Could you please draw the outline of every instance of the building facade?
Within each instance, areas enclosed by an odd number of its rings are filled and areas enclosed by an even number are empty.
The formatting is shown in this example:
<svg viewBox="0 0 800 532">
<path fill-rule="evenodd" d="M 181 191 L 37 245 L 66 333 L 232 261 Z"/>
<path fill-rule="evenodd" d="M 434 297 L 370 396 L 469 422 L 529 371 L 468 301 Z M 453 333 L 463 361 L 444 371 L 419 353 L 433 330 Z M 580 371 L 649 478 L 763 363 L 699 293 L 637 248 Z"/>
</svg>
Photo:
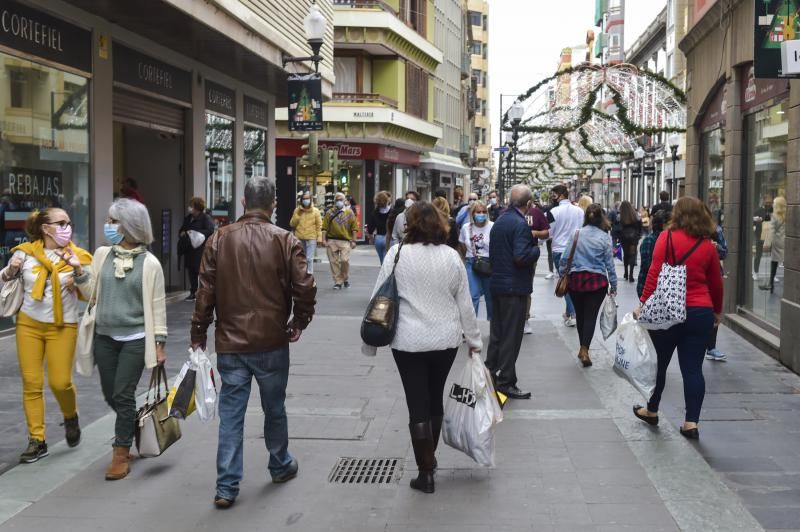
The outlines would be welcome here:
<svg viewBox="0 0 800 532">
<path fill-rule="evenodd" d="M 2 260 L 7 260 L 10 249 L 24 239 L 24 220 L 33 209 L 59 205 L 69 211 L 75 227 L 75 241 L 90 250 L 103 243 L 102 230 L 108 207 L 126 178 L 134 179 L 151 215 L 156 239 L 153 249 L 162 262 L 169 287 L 183 287 L 183 273 L 177 270 L 176 241 L 189 197 L 204 197 L 218 224 L 228 223 L 243 211 L 239 203 L 246 175 L 275 173 L 275 108 L 286 104 L 287 88 L 281 55 L 310 56 L 302 27 L 312 0 L 211 0 L 203 2 L 165 0 L 142 3 L 93 0 L 1 0 L 0 5 L 0 171 L 2 175 Z M 333 91 L 333 27 L 331 23 L 322 47 L 323 94 L 330 98 Z M 329 3 L 321 2 L 322 13 L 332 22 L 333 10 Z M 309 66 L 296 64 L 297 71 L 309 71 Z"/>
<path fill-rule="evenodd" d="M 686 56 L 688 109 L 686 163 L 686 192 L 701 198 L 717 213 L 728 239 L 729 253 L 725 263 L 725 322 L 796 372 L 800 371 L 800 250 L 800 157 L 800 82 L 781 79 L 757 79 L 754 74 L 754 3 L 741 0 L 725 1 L 691 1 L 688 32 L 678 45 Z M 765 18 L 764 23 L 777 22 L 774 16 Z"/>
<path fill-rule="evenodd" d="M 388 190 L 394 199 L 401 197 L 406 190 L 418 190 L 424 198 L 430 198 L 433 191 L 429 173 L 422 167 L 423 155 L 432 152 L 443 136 L 443 128 L 434 122 L 435 73 L 444 60 L 443 52 L 434 44 L 436 14 L 433 0 L 388 0 L 376 2 L 364 2 L 360 0 L 334 0 L 333 5 L 335 83 L 331 100 L 324 104 L 323 130 L 318 133 L 320 150 L 336 150 L 340 166 L 324 170 L 301 163 L 305 134 L 289 131 L 286 108 L 278 109 L 277 173 L 279 185 L 278 203 L 290 207 L 278 210 L 278 223 L 287 226 L 299 192 L 309 189 L 316 205 L 323 209 L 332 205 L 334 192 L 342 192 L 354 198 L 362 232 L 367 213 L 372 211 L 375 192 Z"/>
<path fill-rule="evenodd" d="M 472 151 L 474 155 L 473 182 L 486 184 L 492 171 L 492 135 L 489 103 L 490 99 L 489 68 L 489 0 L 467 0 L 468 17 L 472 35 L 471 46 L 471 99 L 468 103 L 474 112 L 474 120 L 472 126 Z"/>
</svg>

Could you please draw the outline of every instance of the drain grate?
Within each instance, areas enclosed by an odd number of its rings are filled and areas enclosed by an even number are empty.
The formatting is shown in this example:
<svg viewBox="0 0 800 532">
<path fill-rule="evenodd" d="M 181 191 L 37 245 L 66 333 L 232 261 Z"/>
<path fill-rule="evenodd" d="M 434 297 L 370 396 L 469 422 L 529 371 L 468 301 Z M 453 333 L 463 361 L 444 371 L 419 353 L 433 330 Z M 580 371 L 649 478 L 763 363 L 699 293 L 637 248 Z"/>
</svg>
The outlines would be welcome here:
<svg viewBox="0 0 800 532">
<path fill-rule="evenodd" d="M 340 484 L 388 484 L 399 481 L 401 458 L 361 458 L 343 457 L 338 460 L 329 476 L 329 482 Z"/>
</svg>

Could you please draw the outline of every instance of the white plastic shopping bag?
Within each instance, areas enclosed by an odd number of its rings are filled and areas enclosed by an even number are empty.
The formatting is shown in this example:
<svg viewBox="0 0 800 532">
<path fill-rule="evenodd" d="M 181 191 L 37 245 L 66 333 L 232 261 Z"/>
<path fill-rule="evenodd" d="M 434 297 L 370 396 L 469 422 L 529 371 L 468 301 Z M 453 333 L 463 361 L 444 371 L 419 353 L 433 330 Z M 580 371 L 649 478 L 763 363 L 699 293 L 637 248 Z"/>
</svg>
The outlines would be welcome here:
<svg viewBox="0 0 800 532">
<path fill-rule="evenodd" d="M 600 321 L 600 328 L 604 340 L 607 340 L 617 328 L 617 305 L 615 299 L 612 295 L 608 295 L 606 298 L 601 310 Z"/>
<path fill-rule="evenodd" d="M 445 407 L 442 435 L 445 443 L 450 446 L 465 453 L 482 466 L 494 466 L 494 427 L 504 418 L 488 371 L 482 361 L 479 354 L 472 354 L 465 366 L 459 379 L 451 385 Z"/>
<path fill-rule="evenodd" d="M 206 351 L 202 349 L 193 350 L 189 349 L 190 361 L 196 370 L 195 389 L 195 402 L 197 411 L 199 416 L 202 421 L 207 421 L 214 418 L 216 410 L 217 394 L 213 368 Z"/>
<path fill-rule="evenodd" d="M 657 356 L 656 351 L 648 332 L 637 322 L 632 313 L 627 313 L 617 329 L 617 337 L 614 370 L 629 381 L 646 399 L 650 398 L 655 387 L 657 368 Z"/>
<path fill-rule="evenodd" d="M 199 248 L 204 243 L 206 239 L 205 235 L 197 231 L 193 230 L 189 230 L 187 233 L 191 244 L 194 249 Z"/>
</svg>

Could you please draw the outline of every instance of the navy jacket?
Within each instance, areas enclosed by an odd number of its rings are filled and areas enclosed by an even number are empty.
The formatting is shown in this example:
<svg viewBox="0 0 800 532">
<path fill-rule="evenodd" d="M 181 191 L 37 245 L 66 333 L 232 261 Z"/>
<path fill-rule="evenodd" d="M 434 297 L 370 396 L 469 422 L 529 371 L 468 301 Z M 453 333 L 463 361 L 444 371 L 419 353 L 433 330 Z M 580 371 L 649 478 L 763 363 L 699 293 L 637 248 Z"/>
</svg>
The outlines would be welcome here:
<svg viewBox="0 0 800 532">
<path fill-rule="evenodd" d="M 526 296 L 532 293 L 532 285 L 534 266 L 540 255 L 540 251 L 533 238 L 525 217 L 515 208 L 508 208 L 501 213 L 491 230 L 490 237 L 490 260 L 492 268 L 491 285 L 492 296 Z"/>
</svg>

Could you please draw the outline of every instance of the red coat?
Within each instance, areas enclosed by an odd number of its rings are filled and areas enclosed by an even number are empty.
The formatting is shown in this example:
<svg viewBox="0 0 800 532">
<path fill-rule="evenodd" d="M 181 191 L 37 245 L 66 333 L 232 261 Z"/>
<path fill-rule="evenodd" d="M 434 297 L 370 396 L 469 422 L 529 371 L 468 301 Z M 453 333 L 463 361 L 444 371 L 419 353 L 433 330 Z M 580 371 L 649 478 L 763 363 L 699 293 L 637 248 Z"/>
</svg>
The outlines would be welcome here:
<svg viewBox="0 0 800 532">
<path fill-rule="evenodd" d="M 705 239 L 686 260 L 685 264 L 687 269 L 687 285 L 686 306 L 713 308 L 714 313 L 719 315 L 722 311 L 723 295 L 723 284 L 718 254 L 710 239 Z M 644 289 L 640 300 L 643 304 L 650 296 L 656 288 L 659 274 L 665 259 L 667 243 L 667 237 L 670 232 L 665 230 L 659 236 L 656 242 Z M 672 232 L 672 242 L 676 259 L 680 260 L 692 247 L 697 242 L 697 238 L 689 235 L 680 229 Z"/>
</svg>

